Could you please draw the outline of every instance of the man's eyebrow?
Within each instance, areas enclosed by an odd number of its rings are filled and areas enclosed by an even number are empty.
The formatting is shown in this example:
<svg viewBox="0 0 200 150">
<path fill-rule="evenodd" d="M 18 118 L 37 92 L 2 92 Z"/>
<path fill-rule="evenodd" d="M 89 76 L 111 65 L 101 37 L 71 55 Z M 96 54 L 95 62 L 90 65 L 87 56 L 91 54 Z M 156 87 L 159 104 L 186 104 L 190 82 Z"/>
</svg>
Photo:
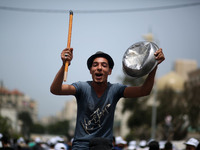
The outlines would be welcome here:
<svg viewBox="0 0 200 150">
<path fill-rule="evenodd" d="M 109 64 L 106 62 L 100 62 L 103 64 Z"/>
<path fill-rule="evenodd" d="M 94 61 L 93 64 L 104 64 L 108 65 L 108 63 L 106 62 L 98 62 Z"/>
<path fill-rule="evenodd" d="M 108 63 L 105 61 L 99 61 L 101 62 L 97 61 L 93 61 L 93 63 Z"/>
<path fill-rule="evenodd" d="M 94 62 L 91 64 L 97 64 L 99 62 Z"/>
</svg>

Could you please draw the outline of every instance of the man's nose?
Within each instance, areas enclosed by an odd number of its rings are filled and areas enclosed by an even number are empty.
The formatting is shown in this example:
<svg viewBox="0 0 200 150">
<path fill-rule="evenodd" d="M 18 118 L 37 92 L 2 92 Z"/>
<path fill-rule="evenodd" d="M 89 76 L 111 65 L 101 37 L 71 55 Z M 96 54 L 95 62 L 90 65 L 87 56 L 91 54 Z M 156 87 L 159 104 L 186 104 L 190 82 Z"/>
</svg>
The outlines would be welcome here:
<svg viewBox="0 0 200 150">
<path fill-rule="evenodd" d="M 97 68 L 98 69 L 102 69 L 102 65 L 100 63 Z"/>
</svg>

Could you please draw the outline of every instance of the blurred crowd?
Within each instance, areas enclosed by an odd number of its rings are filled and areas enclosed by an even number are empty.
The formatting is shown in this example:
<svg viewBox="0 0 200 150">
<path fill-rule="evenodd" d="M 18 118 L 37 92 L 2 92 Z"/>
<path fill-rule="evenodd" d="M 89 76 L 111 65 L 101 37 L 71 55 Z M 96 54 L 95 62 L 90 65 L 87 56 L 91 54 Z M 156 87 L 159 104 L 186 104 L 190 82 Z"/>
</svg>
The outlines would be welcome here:
<svg viewBox="0 0 200 150">
<path fill-rule="evenodd" d="M 42 141 L 40 137 L 36 137 L 35 139 L 31 140 L 26 140 L 22 137 L 19 138 L 15 140 L 16 139 L 10 139 L 4 135 L 0 134 L 0 150 L 71 150 L 72 146 L 72 140 L 67 142 L 64 138 L 58 136 L 50 138 L 50 139 L 46 141 Z"/>
<path fill-rule="evenodd" d="M 71 150 L 72 146 L 73 138 L 72 139 L 68 141 L 64 140 L 64 138 L 58 136 L 54 137 L 51 138 L 46 141 L 42 141 L 39 136 L 37 137 L 32 140 L 26 140 L 22 137 L 19 138 L 15 140 L 9 138 L 5 135 L 0 134 L 0 150 Z M 200 142 L 198 139 L 194 138 L 190 138 L 184 142 L 183 141 L 184 146 L 185 147 L 180 149 L 173 144 L 173 141 L 161 141 L 153 140 L 145 141 L 147 140 L 135 141 L 133 140 L 128 142 L 124 140 L 121 136 L 116 136 L 118 137 L 113 137 L 113 150 L 200 150 Z"/>
<path fill-rule="evenodd" d="M 139 141 L 135 141 L 133 140 L 128 142 L 123 139 L 122 137 L 118 136 L 119 137 L 114 137 L 113 140 L 114 150 L 200 150 L 200 141 L 195 138 L 191 138 L 184 142 L 184 148 L 180 148 L 175 146 L 172 141 L 159 141 L 152 139 L 148 141 L 144 140 Z"/>
</svg>

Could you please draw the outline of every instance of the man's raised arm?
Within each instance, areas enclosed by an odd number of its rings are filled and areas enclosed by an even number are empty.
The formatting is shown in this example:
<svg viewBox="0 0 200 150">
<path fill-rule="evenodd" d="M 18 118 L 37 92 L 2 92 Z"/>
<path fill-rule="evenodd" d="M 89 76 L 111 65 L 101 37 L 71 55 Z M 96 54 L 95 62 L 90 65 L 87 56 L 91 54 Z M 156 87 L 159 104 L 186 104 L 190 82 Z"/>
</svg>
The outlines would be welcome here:
<svg viewBox="0 0 200 150">
<path fill-rule="evenodd" d="M 126 87 L 124 91 L 124 97 L 127 98 L 132 98 L 145 96 L 149 95 L 152 89 L 154 84 L 154 80 L 157 68 L 157 65 L 149 74 L 142 86 L 130 87 Z M 160 49 L 156 51 L 154 55 L 155 55 L 155 59 L 159 62 L 157 63 L 159 64 L 163 61 L 165 60 L 164 53 L 163 55 L 162 49 Z"/>
<path fill-rule="evenodd" d="M 65 66 L 64 66 L 66 61 L 72 62 L 71 61 L 73 57 L 73 48 L 67 49 L 69 48 L 67 48 L 63 50 L 61 54 L 61 58 L 63 62 L 63 64 L 58 72 L 55 77 L 51 85 L 50 90 L 52 94 L 59 95 L 74 95 L 76 91 L 75 87 L 73 85 L 63 84 L 64 70 Z"/>
</svg>

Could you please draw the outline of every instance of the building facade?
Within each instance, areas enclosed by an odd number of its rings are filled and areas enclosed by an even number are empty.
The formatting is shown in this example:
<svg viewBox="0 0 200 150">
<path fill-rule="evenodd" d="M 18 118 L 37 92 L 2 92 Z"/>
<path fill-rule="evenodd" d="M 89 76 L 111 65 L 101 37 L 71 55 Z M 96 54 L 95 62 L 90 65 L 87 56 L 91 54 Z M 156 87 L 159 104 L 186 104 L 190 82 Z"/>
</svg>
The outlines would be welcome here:
<svg viewBox="0 0 200 150">
<path fill-rule="evenodd" d="M 12 127 L 15 131 L 20 132 L 21 130 L 22 121 L 18 119 L 18 114 L 20 114 L 22 112 L 28 112 L 30 115 L 34 123 L 35 122 L 37 121 L 38 111 L 38 107 L 36 101 L 33 100 L 28 96 L 17 90 L 10 90 L 2 86 L 0 88 L 0 114 L 2 117 L 6 117 L 10 120 Z"/>
</svg>

